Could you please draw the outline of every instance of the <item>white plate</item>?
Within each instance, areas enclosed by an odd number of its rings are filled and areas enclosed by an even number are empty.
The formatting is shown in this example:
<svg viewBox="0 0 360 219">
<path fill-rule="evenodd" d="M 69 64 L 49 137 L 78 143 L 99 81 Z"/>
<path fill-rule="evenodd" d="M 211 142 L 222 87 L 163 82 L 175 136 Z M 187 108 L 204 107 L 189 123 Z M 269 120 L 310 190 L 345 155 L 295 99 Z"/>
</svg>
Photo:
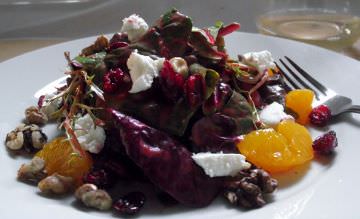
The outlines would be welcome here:
<svg viewBox="0 0 360 219">
<path fill-rule="evenodd" d="M 325 159 L 314 161 L 309 165 L 282 176 L 277 176 L 280 180 L 280 187 L 274 194 L 273 201 L 262 208 L 248 211 L 239 210 L 224 203 L 221 199 L 217 200 L 209 207 L 200 209 L 187 209 L 180 207 L 166 208 L 147 204 L 140 216 L 144 218 L 207 218 L 271 218 L 275 219 L 294 218 L 360 218 L 360 208 L 356 206 L 357 200 L 360 195 L 360 176 L 357 172 L 358 161 L 360 156 L 359 138 L 360 117 L 348 115 L 341 118 L 338 123 L 332 124 L 330 128 L 337 132 L 339 143 L 336 156 L 332 159 Z M 27 106 L 36 104 L 36 100 L 34 96 L 39 89 L 62 76 L 66 63 L 63 55 L 63 51 L 70 51 L 73 57 L 84 47 L 93 41 L 96 37 L 90 37 L 53 46 L 32 52 L 7 61 L 0 64 L 0 85 L 1 97 L 0 120 L 0 139 L 4 140 L 7 133 L 15 127 L 22 120 L 24 110 Z M 251 51 L 270 50 L 276 58 L 286 55 L 293 59 L 327 85 L 337 91 L 352 98 L 355 103 L 360 103 L 359 84 L 360 63 L 344 56 L 316 47 L 287 40 L 246 33 L 236 33 L 227 38 L 227 47 L 230 54 L 234 57 L 239 54 Z M 4 145 L 0 149 L 0 192 L 1 196 L 0 207 L 0 218 L 79 218 L 101 218 L 112 217 L 111 214 L 76 208 L 72 198 L 61 200 L 41 197 L 37 192 L 38 188 L 16 181 L 16 172 L 20 165 L 25 159 L 21 157 L 11 156 L 6 150 Z M 319 131 L 312 131 L 314 137 Z"/>
</svg>

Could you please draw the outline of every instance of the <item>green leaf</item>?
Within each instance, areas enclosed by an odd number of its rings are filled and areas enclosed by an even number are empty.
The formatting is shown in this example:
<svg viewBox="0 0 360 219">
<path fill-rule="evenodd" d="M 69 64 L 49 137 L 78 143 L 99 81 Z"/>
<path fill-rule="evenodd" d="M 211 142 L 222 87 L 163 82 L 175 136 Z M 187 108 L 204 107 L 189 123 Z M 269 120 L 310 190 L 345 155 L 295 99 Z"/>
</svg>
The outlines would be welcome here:
<svg viewBox="0 0 360 219">
<path fill-rule="evenodd" d="M 188 42 L 191 34 L 192 26 L 192 20 L 187 16 L 178 12 L 175 8 L 169 12 L 163 15 L 161 19 L 157 23 L 157 27 L 162 42 L 160 50 L 165 51 L 162 55 L 169 59 L 173 57 L 179 57 L 183 56 L 186 51 L 188 47 Z"/>
<path fill-rule="evenodd" d="M 224 23 L 221 21 L 216 21 L 215 23 L 215 27 L 219 28 L 223 27 Z"/>
<path fill-rule="evenodd" d="M 220 75 L 215 71 L 211 69 L 207 69 L 205 77 L 206 86 L 206 90 L 205 99 L 208 99 L 214 91 L 217 84 L 220 78 Z"/>
<path fill-rule="evenodd" d="M 172 8 L 172 9 L 164 14 L 161 19 L 161 25 L 164 26 L 170 23 L 173 15 L 177 12 L 179 11 L 175 8 Z"/>
<path fill-rule="evenodd" d="M 106 54 L 106 52 L 100 52 L 94 54 L 90 56 L 79 56 L 75 57 L 75 60 L 83 65 L 84 69 L 88 74 L 88 76 L 92 79 L 95 84 L 100 85 L 102 81 L 102 78 L 106 70 L 106 67 L 104 61 Z"/>
<path fill-rule="evenodd" d="M 99 52 L 101 53 L 96 53 L 90 56 L 78 56 L 74 59 L 83 65 L 86 66 L 91 66 L 95 68 L 99 66 L 102 62 L 106 55 L 106 52 Z"/>
<path fill-rule="evenodd" d="M 214 60 L 216 60 L 218 61 L 222 59 L 227 55 L 223 53 L 218 51 L 215 49 L 213 47 L 208 41 L 206 37 L 201 31 L 193 31 L 191 34 L 190 43 L 194 49 L 198 52 L 200 56 Z"/>
<path fill-rule="evenodd" d="M 254 120 L 253 115 L 254 115 L 252 107 L 250 105 L 246 99 L 239 93 L 235 91 L 234 91 L 232 95 L 227 103 L 223 108 L 221 111 L 224 114 L 233 118 L 236 123 L 236 134 L 238 135 L 245 134 L 249 132 L 254 129 Z"/>
<path fill-rule="evenodd" d="M 181 98 L 175 103 L 163 101 L 163 97 L 159 97 L 159 93 L 152 89 L 146 91 L 128 95 L 127 98 L 123 99 L 117 109 L 124 113 L 140 120 L 153 127 L 161 130 L 176 136 L 183 136 L 185 131 L 187 128 L 190 120 L 194 114 L 200 106 L 190 108 L 187 102 L 184 98 Z"/>
<path fill-rule="evenodd" d="M 237 80 L 249 83 L 254 83 L 258 80 L 257 77 L 260 76 L 260 72 L 250 69 L 253 67 L 249 66 L 251 67 L 241 66 L 244 68 L 248 68 L 247 70 L 243 70 L 238 64 L 239 63 L 227 63 L 226 66 L 226 68 L 234 72 L 234 75 Z"/>
</svg>

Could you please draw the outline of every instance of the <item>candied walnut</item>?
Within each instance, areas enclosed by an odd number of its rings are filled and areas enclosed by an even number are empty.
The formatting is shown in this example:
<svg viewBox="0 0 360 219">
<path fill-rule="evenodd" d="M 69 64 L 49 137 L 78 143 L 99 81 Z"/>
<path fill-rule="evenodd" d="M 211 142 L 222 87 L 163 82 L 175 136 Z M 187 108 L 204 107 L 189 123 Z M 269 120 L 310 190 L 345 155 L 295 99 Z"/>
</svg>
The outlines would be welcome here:
<svg viewBox="0 0 360 219">
<path fill-rule="evenodd" d="M 29 164 L 22 164 L 18 172 L 17 178 L 22 181 L 34 183 L 38 183 L 38 182 L 46 177 L 45 165 L 45 161 L 44 160 L 40 158 L 35 156 L 31 161 Z"/>
<path fill-rule="evenodd" d="M 88 56 L 93 54 L 104 50 L 109 47 L 109 43 L 108 39 L 105 36 L 101 35 L 103 36 L 99 36 L 93 44 L 85 48 L 81 51 L 81 55 Z"/>
<path fill-rule="evenodd" d="M 47 141 L 47 137 L 42 131 L 39 126 L 38 126 L 34 124 L 27 125 L 23 124 L 18 125 L 14 130 L 7 134 L 5 142 L 5 145 L 11 150 L 17 150 L 24 149 L 28 152 L 32 152 L 36 150 L 41 149 L 43 146 Z"/>
<path fill-rule="evenodd" d="M 25 111 L 25 117 L 28 124 L 33 124 L 42 125 L 46 123 L 47 123 L 48 119 L 47 115 L 37 107 L 35 106 L 29 106 Z"/>
<path fill-rule="evenodd" d="M 260 207 L 266 204 L 266 202 L 263 195 L 267 193 L 272 193 L 276 189 L 277 185 L 277 181 L 271 177 L 267 172 L 261 169 L 254 168 L 252 169 L 240 171 L 236 177 L 232 178 L 225 182 L 224 189 L 224 195 L 227 200 L 232 204 L 243 207 L 248 208 L 253 208 Z"/>
<path fill-rule="evenodd" d="M 86 206 L 98 209 L 99 210 L 108 210 L 111 208 L 112 204 L 112 199 L 108 193 L 104 190 L 101 190 L 97 189 L 96 185 L 92 184 L 84 184 L 78 188 L 75 193 L 76 198 L 79 200 Z"/>
<path fill-rule="evenodd" d="M 96 185 L 88 183 L 84 184 L 76 189 L 75 193 L 75 197 L 79 200 L 81 200 L 81 198 L 84 194 L 88 192 L 97 190 L 98 189 Z"/>
<path fill-rule="evenodd" d="M 61 174 L 54 173 L 54 174 L 45 178 L 38 183 L 38 188 L 40 189 L 41 193 L 48 194 L 53 194 L 60 195 L 65 194 L 73 190 L 74 186 L 74 181 L 72 177 L 68 177 L 60 175 Z"/>
<path fill-rule="evenodd" d="M 8 148 L 11 150 L 18 150 L 22 148 L 24 144 L 24 135 L 22 131 L 25 126 L 25 124 L 21 124 L 9 133 L 7 134 L 5 142 L 7 148 Z"/>
</svg>

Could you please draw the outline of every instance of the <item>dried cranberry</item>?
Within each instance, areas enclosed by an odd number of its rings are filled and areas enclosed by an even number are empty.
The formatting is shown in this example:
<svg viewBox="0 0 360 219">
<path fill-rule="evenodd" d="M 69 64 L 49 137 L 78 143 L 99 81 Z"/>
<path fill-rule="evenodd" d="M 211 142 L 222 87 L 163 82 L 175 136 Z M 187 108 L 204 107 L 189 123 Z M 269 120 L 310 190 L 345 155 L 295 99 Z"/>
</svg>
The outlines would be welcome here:
<svg viewBox="0 0 360 219">
<path fill-rule="evenodd" d="M 333 152 L 335 148 L 336 146 L 337 148 L 338 143 L 337 139 L 336 134 L 334 131 L 330 131 L 324 134 L 325 135 L 320 136 L 314 140 L 313 145 L 312 144 L 314 151 L 315 151 L 322 154 L 329 154 Z"/>
<path fill-rule="evenodd" d="M 38 100 L 38 104 L 37 102 L 39 108 L 41 108 L 43 106 L 45 98 L 45 95 L 41 95 Z"/>
<path fill-rule="evenodd" d="M 184 79 L 183 75 L 179 74 L 180 73 L 175 72 L 171 64 L 168 60 L 165 60 L 163 66 L 163 67 L 160 73 L 160 84 L 164 95 L 169 99 L 175 101 L 179 99 L 179 98 L 182 94 L 183 93 Z"/>
<path fill-rule="evenodd" d="M 132 215 L 137 213 L 140 211 L 144 204 L 146 199 L 145 195 L 141 192 L 132 192 L 128 194 L 121 198 L 113 204 L 113 208 L 119 213 L 121 214 Z"/>
<path fill-rule="evenodd" d="M 106 73 L 104 74 L 103 81 L 103 88 L 105 93 L 112 94 L 118 91 L 122 92 L 127 91 L 130 89 L 131 85 L 131 80 L 129 75 L 121 70 L 120 68 L 115 68 L 117 69 L 112 69 Z"/>
<path fill-rule="evenodd" d="M 128 42 L 128 35 L 125 33 L 115 33 L 111 39 L 110 40 L 110 44 L 112 44 L 118 42 Z"/>
<path fill-rule="evenodd" d="M 325 126 L 330 119 L 331 117 L 331 112 L 329 108 L 325 105 L 321 105 L 313 109 L 309 115 L 310 120 L 311 124 L 312 124 L 316 126 L 321 126 L 319 127 Z"/>
<path fill-rule="evenodd" d="M 88 183 L 93 184 L 99 187 L 100 188 L 104 188 L 108 187 L 111 183 L 110 177 L 108 173 L 105 170 L 101 169 L 99 170 L 93 170 L 84 176 L 84 180 L 83 178 L 84 183 Z"/>
<path fill-rule="evenodd" d="M 128 43 L 124 42 L 113 42 L 115 43 L 111 43 L 110 46 L 110 50 L 114 50 L 120 48 L 128 46 Z"/>
<path fill-rule="evenodd" d="M 184 92 L 186 96 L 186 98 L 190 107 L 195 107 L 199 105 L 204 99 L 205 98 L 206 86 L 204 78 L 199 74 L 195 74 L 190 76 L 189 77 L 186 81 L 184 87 Z"/>
</svg>

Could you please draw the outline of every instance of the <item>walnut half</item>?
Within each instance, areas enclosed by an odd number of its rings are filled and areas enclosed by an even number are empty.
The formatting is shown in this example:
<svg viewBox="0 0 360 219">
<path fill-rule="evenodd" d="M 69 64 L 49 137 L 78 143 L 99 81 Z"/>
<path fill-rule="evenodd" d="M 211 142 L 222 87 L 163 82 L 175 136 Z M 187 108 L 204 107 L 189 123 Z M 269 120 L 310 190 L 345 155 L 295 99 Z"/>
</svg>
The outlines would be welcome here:
<svg viewBox="0 0 360 219">
<path fill-rule="evenodd" d="M 76 198 L 82 202 L 85 206 L 95 208 L 102 211 L 110 209 L 112 205 L 112 199 L 108 193 L 105 190 L 97 189 L 96 185 L 90 184 L 84 184 L 78 188 L 75 193 Z"/>
<path fill-rule="evenodd" d="M 269 174 L 264 170 L 253 167 L 253 168 L 246 170 L 241 170 L 236 177 L 232 178 L 225 182 L 224 189 L 224 195 L 227 200 L 232 204 L 243 207 L 248 208 L 255 208 L 260 207 L 266 204 L 266 202 L 264 198 L 264 194 L 272 193 L 276 188 L 278 183 L 275 179 L 271 178 Z"/>
<path fill-rule="evenodd" d="M 37 183 L 41 180 L 45 178 L 47 174 L 46 175 L 45 166 L 45 162 L 43 159 L 36 156 L 31 160 L 31 162 L 27 164 L 22 164 L 22 165 L 18 171 L 18 173 L 17 178 L 22 181 L 28 182 Z"/>
<path fill-rule="evenodd" d="M 47 137 L 42 131 L 39 126 L 38 126 L 34 124 L 27 125 L 23 124 L 18 125 L 14 130 L 7 134 L 5 142 L 6 147 L 11 150 L 17 150 L 24 149 L 28 152 L 32 152 L 36 150 L 41 149 L 43 146 L 47 141 Z"/>
<path fill-rule="evenodd" d="M 25 118 L 28 124 L 33 124 L 42 125 L 46 123 L 47 123 L 48 119 L 47 115 L 38 108 L 39 107 L 33 106 L 29 106 L 25 111 Z"/>
</svg>

